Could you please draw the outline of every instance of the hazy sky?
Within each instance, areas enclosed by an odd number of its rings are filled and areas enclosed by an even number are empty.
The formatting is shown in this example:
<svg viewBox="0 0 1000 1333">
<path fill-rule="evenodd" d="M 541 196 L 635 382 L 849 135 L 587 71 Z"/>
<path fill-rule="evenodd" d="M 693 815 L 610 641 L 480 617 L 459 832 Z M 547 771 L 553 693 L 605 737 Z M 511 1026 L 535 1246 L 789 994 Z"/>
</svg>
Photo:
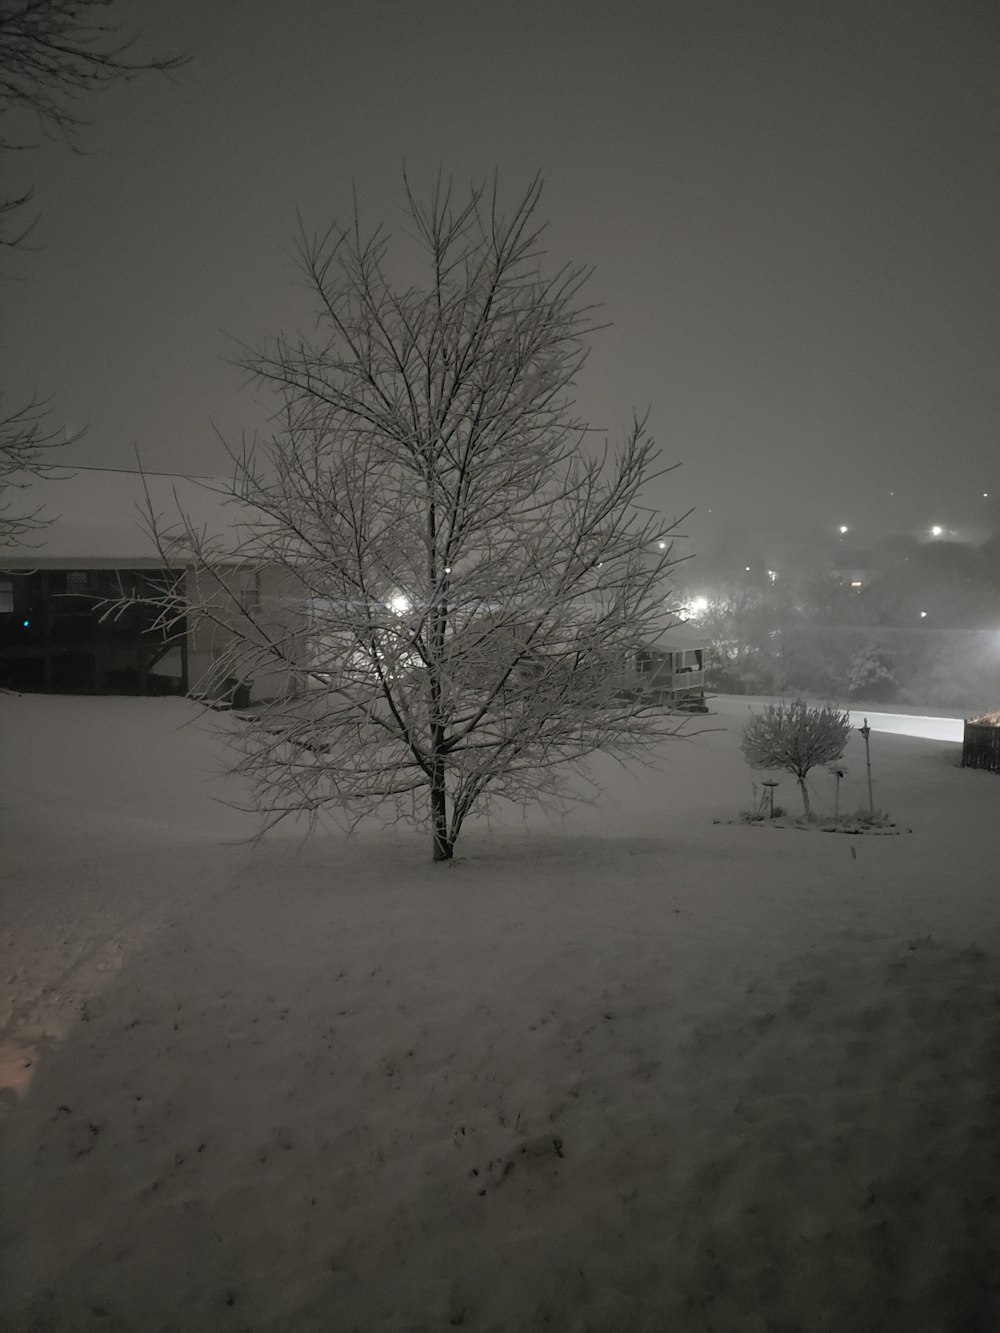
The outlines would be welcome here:
<svg viewBox="0 0 1000 1333">
<path fill-rule="evenodd" d="M 140 51 L 189 52 L 193 59 L 172 84 L 154 74 L 87 101 L 86 156 L 54 143 L 5 163 L 36 182 L 36 252 L 8 261 L 3 294 L 3 379 L 13 400 L 35 390 L 56 395 L 59 420 L 90 431 L 71 456 L 78 464 L 132 466 L 136 444 L 149 468 L 216 473 L 224 461 L 211 422 L 232 439 L 260 424 L 260 409 L 226 359 L 233 345 L 304 322 L 291 257 L 297 209 L 317 227 L 348 210 L 355 181 L 366 219 L 399 224 L 402 162 L 415 182 L 430 181 L 441 164 L 462 183 L 494 172 L 512 197 L 541 169 L 551 258 L 596 264 L 590 292 L 614 326 L 598 336 L 578 394 L 587 417 L 614 432 L 645 406 L 666 461 L 683 464 L 652 497 L 666 514 L 697 507 L 688 529 L 707 546 L 719 533 L 801 525 L 818 533 L 848 522 L 859 538 L 928 525 L 1000 524 L 1000 6 L 987 0 L 604 0 L 129 0 L 121 15 L 143 34 Z"/>
</svg>

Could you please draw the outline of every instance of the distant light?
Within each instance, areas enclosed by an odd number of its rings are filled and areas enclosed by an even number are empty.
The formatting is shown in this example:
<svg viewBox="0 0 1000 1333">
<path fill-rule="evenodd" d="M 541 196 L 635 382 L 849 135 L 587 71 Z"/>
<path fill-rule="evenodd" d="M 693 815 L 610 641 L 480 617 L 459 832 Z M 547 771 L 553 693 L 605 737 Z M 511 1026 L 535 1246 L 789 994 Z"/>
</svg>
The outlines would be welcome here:
<svg viewBox="0 0 1000 1333">
<path fill-rule="evenodd" d="M 928 613 L 924 610 L 921 610 L 919 614 L 920 614 L 920 618 L 926 618 Z"/>
<path fill-rule="evenodd" d="M 30 620 L 26 619 L 22 621 L 22 627 L 26 628 L 30 627 Z"/>
<path fill-rule="evenodd" d="M 839 530 L 840 534 L 843 535 L 847 533 L 849 529 L 847 525 L 840 525 Z"/>
<path fill-rule="evenodd" d="M 666 550 L 666 543 L 663 541 L 659 541 L 658 546 L 660 550 Z"/>
<path fill-rule="evenodd" d="M 449 575 L 452 571 L 450 566 L 446 566 L 444 572 Z"/>
<path fill-rule="evenodd" d="M 768 569 L 767 574 L 772 586 L 775 582 L 777 577 L 777 571 Z"/>
<path fill-rule="evenodd" d="M 850 586 L 853 588 L 858 589 L 862 587 L 862 580 L 852 580 Z"/>
<path fill-rule="evenodd" d="M 707 598 L 703 596 L 693 598 L 690 604 L 690 612 L 694 615 L 698 615 L 704 613 L 708 608 L 709 603 Z"/>
<path fill-rule="evenodd" d="M 745 572 L 751 572 L 751 566 L 746 564 L 745 568 Z"/>
<path fill-rule="evenodd" d="M 931 529 L 932 536 L 936 537 L 940 537 L 943 532 L 943 528 L 938 525 L 934 525 Z"/>
<path fill-rule="evenodd" d="M 408 598 L 402 592 L 396 592 L 390 598 L 388 604 L 390 610 L 397 615 L 406 615 L 412 608 L 412 604 Z"/>
<path fill-rule="evenodd" d="M 984 491 L 982 494 L 983 499 L 984 498 L 988 498 L 989 493 Z"/>
</svg>

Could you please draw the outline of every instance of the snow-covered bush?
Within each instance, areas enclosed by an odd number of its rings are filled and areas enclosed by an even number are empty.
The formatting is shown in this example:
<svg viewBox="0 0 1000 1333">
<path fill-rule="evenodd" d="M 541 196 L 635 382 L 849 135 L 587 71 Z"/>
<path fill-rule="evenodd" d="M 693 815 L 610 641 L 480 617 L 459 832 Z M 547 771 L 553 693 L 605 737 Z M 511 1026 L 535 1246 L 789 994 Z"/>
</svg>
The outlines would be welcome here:
<svg viewBox="0 0 1000 1333">
<path fill-rule="evenodd" d="M 830 705 L 811 706 L 800 698 L 787 703 L 769 704 L 760 712 L 754 713 L 744 729 L 740 747 L 748 763 L 755 769 L 783 769 L 795 777 L 800 787 L 805 815 L 808 819 L 811 814 L 806 778 L 812 767 L 834 763 L 843 753 L 852 730 L 848 713 Z"/>
<path fill-rule="evenodd" d="M 851 661 L 848 672 L 848 684 L 851 696 L 884 703 L 896 696 L 898 686 L 895 665 L 891 656 L 885 649 L 877 646 L 866 646 L 856 653 Z"/>
</svg>

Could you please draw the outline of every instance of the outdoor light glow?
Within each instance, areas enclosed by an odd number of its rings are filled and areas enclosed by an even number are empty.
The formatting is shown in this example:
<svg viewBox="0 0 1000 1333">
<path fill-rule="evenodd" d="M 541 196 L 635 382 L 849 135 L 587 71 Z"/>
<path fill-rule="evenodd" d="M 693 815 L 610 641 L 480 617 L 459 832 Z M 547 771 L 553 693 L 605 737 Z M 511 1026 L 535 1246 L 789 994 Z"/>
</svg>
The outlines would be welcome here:
<svg viewBox="0 0 1000 1333">
<path fill-rule="evenodd" d="M 745 572 L 751 572 L 751 566 L 746 564 L 745 568 Z"/>
<path fill-rule="evenodd" d="M 397 615 L 406 615 L 412 608 L 412 604 L 408 598 L 402 592 L 396 592 L 389 599 L 388 605 L 390 610 Z"/>
<path fill-rule="evenodd" d="M 934 525 L 931 529 L 931 533 L 933 537 L 938 537 L 942 535 L 943 531 L 942 527 L 938 525 Z"/>
<path fill-rule="evenodd" d="M 921 610 L 919 614 L 920 614 L 920 618 L 926 618 L 928 613 L 924 610 Z"/>
<path fill-rule="evenodd" d="M 690 607 L 691 614 L 696 615 L 704 613 L 708 608 L 708 599 L 703 596 L 699 596 L 691 600 Z"/>
<path fill-rule="evenodd" d="M 659 541 L 658 546 L 660 550 L 666 549 L 666 543 L 663 541 Z"/>
<path fill-rule="evenodd" d="M 839 530 L 840 534 L 842 535 L 846 534 L 849 530 L 847 525 L 840 525 Z"/>
<path fill-rule="evenodd" d="M 777 577 L 777 572 L 774 570 L 768 570 L 767 573 L 769 579 L 773 586 L 775 582 Z"/>
<path fill-rule="evenodd" d="M 854 580 L 850 583 L 852 588 L 858 588 L 858 589 L 862 587 L 862 580 Z"/>
</svg>

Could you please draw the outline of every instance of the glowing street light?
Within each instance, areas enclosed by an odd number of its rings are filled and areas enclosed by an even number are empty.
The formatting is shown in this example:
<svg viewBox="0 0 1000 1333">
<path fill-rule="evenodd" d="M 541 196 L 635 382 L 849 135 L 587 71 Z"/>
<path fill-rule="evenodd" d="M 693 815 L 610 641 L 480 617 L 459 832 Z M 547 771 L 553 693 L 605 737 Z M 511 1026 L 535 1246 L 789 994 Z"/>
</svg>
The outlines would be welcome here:
<svg viewBox="0 0 1000 1333">
<path fill-rule="evenodd" d="M 840 525 L 839 530 L 839 534 L 844 535 L 848 533 L 849 529 L 847 525 Z"/>
<path fill-rule="evenodd" d="M 934 525 L 931 529 L 931 535 L 934 537 L 940 537 L 943 532 L 943 528 L 939 525 Z"/>
<path fill-rule="evenodd" d="M 402 592 L 395 592 L 390 597 L 388 601 L 388 607 L 395 615 L 402 616 L 408 614 L 412 609 L 412 604 L 408 597 Z"/>
</svg>

